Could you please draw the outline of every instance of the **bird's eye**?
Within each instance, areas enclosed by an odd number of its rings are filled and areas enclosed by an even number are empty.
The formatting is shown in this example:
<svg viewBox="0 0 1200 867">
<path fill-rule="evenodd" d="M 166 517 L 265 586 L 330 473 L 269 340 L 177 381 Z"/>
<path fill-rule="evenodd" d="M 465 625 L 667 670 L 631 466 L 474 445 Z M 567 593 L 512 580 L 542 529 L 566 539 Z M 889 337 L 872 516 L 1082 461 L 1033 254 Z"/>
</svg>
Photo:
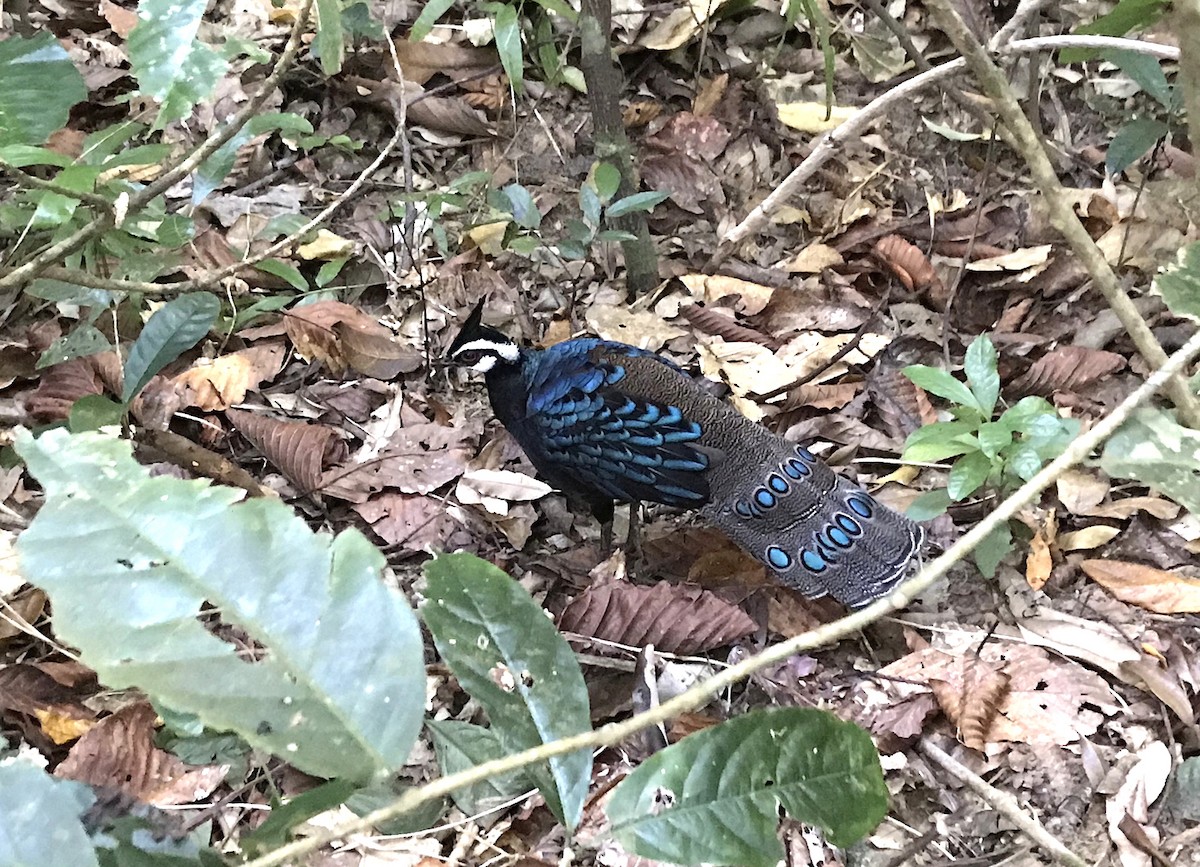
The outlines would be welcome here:
<svg viewBox="0 0 1200 867">
<path fill-rule="evenodd" d="M 457 354 L 456 359 L 459 363 L 469 366 L 478 362 L 483 356 L 483 351 L 478 349 L 466 349 Z"/>
</svg>

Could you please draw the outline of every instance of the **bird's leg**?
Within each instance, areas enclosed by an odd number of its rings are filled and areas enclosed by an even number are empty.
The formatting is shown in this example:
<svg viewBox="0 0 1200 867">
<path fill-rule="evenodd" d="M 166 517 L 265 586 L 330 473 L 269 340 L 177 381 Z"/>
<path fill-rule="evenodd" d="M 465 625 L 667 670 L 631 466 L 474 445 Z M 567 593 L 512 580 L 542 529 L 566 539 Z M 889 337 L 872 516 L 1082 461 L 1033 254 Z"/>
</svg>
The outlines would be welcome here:
<svg viewBox="0 0 1200 867">
<path fill-rule="evenodd" d="M 632 501 L 629 505 L 629 513 L 628 530 L 625 549 L 628 564 L 641 563 L 642 559 L 641 534 L 640 529 L 641 501 Z"/>
<path fill-rule="evenodd" d="M 593 515 L 601 523 L 601 544 L 606 558 L 612 549 L 612 536 L 614 513 L 614 504 L 611 499 L 595 500 L 588 501 Z"/>
</svg>

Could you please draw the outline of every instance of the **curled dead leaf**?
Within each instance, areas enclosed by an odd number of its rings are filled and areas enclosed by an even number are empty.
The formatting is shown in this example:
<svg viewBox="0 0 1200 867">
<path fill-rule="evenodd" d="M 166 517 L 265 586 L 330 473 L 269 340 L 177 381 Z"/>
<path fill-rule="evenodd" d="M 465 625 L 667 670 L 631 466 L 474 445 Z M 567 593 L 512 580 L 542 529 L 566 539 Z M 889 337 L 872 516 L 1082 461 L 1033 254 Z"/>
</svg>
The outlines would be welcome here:
<svg viewBox="0 0 1200 867">
<path fill-rule="evenodd" d="M 279 343 L 267 343 L 212 359 L 200 359 L 194 366 L 175 377 L 175 382 L 183 387 L 182 406 L 194 406 L 206 411 L 219 411 L 244 401 L 247 392 L 264 381 L 274 378 L 280 371 L 284 356 L 284 347 Z"/>
<path fill-rule="evenodd" d="M 1083 561 L 1080 565 L 1083 572 L 1121 600 L 1158 613 L 1168 614 L 1189 613 L 1200 613 L 1200 579 L 1162 570 L 1136 563 L 1097 559 Z"/>
<path fill-rule="evenodd" d="M 225 414 L 235 428 L 259 449 L 263 456 L 274 465 L 305 494 L 319 492 L 324 468 L 346 458 L 346 446 L 335 429 L 324 425 L 277 420 L 263 414 L 244 410 L 228 409 Z"/>
<path fill-rule="evenodd" d="M 1011 390 L 1015 393 L 1048 396 L 1056 391 L 1073 391 L 1100 380 L 1122 369 L 1126 364 L 1125 359 L 1116 353 L 1079 346 L 1060 346 L 1049 352 L 1031 366 L 1027 372 L 1012 383 Z"/>
</svg>

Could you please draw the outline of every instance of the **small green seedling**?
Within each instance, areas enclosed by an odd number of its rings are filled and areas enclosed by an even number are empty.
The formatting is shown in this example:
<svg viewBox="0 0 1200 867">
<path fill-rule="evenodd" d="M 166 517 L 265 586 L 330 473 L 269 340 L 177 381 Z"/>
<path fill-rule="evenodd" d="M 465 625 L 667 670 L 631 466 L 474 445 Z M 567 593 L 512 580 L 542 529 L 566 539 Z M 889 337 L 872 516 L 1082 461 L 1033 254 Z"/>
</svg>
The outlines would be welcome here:
<svg viewBox="0 0 1200 867">
<path fill-rule="evenodd" d="M 902 460 L 921 463 L 954 459 L 945 489 L 930 491 L 918 498 L 909 509 L 909 516 L 922 520 L 942 514 L 952 502 L 960 502 L 985 486 L 1004 496 L 1035 475 L 1045 463 L 1057 456 L 1078 433 L 1079 421 L 1060 418 L 1052 404 L 1039 396 L 1024 397 L 993 420 L 1001 389 L 995 347 L 986 335 L 978 336 L 967 349 L 964 365 L 965 383 L 939 368 L 922 365 L 909 366 L 902 371 L 914 384 L 950 402 L 953 420 L 928 424 L 908 436 Z M 1007 527 L 998 530 L 975 550 L 976 563 L 985 575 L 991 576 L 1001 558 L 1011 549 L 1011 535 Z"/>
</svg>

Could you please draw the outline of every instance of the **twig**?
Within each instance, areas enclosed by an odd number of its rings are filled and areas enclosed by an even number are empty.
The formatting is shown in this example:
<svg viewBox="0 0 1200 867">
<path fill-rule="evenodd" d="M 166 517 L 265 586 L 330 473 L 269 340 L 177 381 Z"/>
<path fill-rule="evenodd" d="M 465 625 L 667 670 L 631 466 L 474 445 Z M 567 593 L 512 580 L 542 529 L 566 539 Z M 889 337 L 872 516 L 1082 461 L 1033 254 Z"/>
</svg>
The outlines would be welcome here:
<svg viewBox="0 0 1200 867">
<path fill-rule="evenodd" d="M 7 172 L 23 184 L 39 188 L 66 197 L 84 202 L 111 213 L 114 204 L 104 197 L 93 192 L 73 189 L 49 180 L 45 180 L 29 173 L 11 163 L 7 160 L 0 158 L 0 170 Z"/>
<path fill-rule="evenodd" d="M 924 755 L 974 792 L 990 806 L 1013 823 L 1021 831 L 1060 863 L 1072 867 L 1090 867 L 1089 862 L 1074 853 L 1055 837 L 1035 818 L 1025 811 L 1011 794 L 995 788 L 926 738 L 920 742 L 919 749 Z"/>
<path fill-rule="evenodd" d="M 1051 223 L 1065 239 L 1145 360 L 1153 367 L 1161 367 L 1167 356 L 1131 299 L 1120 286 L 1115 273 L 1076 215 L 1034 128 L 1018 103 L 1004 74 L 991 59 L 948 0 L 930 0 L 929 7 L 940 26 L 954 44 L 993 103 L 995 110 L 1011 134 L 1013 146 L 1017 148 L 1042 196 Z M 1200 401 L 1181 376 L 1166 384 L 1168 393 L 1178 409 L 1181 421 L 1191 427 L 1200 429 Z"/>
<path fill-rule="evenodd" d="M 262 83 L 255 96 L 242 107 L 225 126 L 216 131 L 189 155 L 183 158 L 172 168 L 167 169 L 158 179 L 129 198 L 127 207 L 122 209 L 123 213 L 136 213 L 194 170 L 230 140 L 254 117 L 258 114 L 290 66 L 300 47 L 302 33 L 314 0 L 304 0 L 284 49 L 270 74 Z M 44 268 L 65 258 L 80 249 L 114 225 L 114 213 L 108 212 L 56 244 L 44 250 L 28 262 L 0 277 L 0 291 L 20 287 L 40 274 Z"/>
<path fill-rule="evenodd" d="M 895 110 L 897 105 L 912 100 L 917 93 L 965 70 L 967 65 L 965 59 L 959 58 L 929 70 L 903 82 L 866 105 L 847 121 L 824 135 L 808 157 L 740 223 L 725 234 L 720 248 L 708 264 L 710 272 L 718 266 L 736 245 L 762 230 L 774 213 L 800 191 L 803 184 L 839 150 L 841 142 L 858 140 L 873 123 Z M 1138 40 L 1108 37 L 1063 35 L 1019 40 L 1004 46 L 1000 53 L 1024 54 L 1066 48 L 1120 49 L 1133 51 L 1164 59 L 1179 59 L 1179 49 Z"/>
<path fill-rule="evenodd" d="M 995 51 L 1004 47 L 1024 31 L 1045 6 L 1049 5 L 1052 0 L 1021 0 L 1016 11 L 1010 19 L 992 38 L 989 43 L 989 49 Z"/>
<path fill-rule="evenodd" d="M 724 690 L 753 673 L 780 662 L 797 653 L 843 638 L 903 607 L 965 557 L 996 528 L 1008 520 L 1109 437 L 1142 404 L 1200 353 L 1200 334 L 1196 335 L 1106 417 L 1076 439 L 1060 456 L 1034 476 L 954 545 L 887 597 L 835 621 L 768 648 L 761 653 L 719 673 L 656 708 L 629 719 L 482 764 L 410 790 L 388 806 L 311 837 L 288 844 L 242 866 L 247 867 L 273 867 L 289 863 L 337 839 L 360 832 L 460 788 L 569 752 L 615 744 L 640 730 L 699 707 Z"/>
</svg>

